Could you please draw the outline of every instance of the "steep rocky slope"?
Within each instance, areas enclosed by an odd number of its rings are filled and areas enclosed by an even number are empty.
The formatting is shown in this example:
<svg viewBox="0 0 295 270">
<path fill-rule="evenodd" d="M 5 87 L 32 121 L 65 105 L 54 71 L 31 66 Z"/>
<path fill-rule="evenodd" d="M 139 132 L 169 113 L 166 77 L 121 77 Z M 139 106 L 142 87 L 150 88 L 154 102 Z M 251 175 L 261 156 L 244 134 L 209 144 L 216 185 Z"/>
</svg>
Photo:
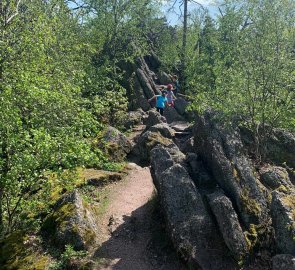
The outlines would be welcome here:
<svg viewBox="0 0 295 270">
<path fill-rule="evenodd" d="M 157 189 L 166 223 L 167 231 L 177 251 L 194 269 L 245 269 L 253 267 L 257 269 L 284 269 L 294 264 L 295 246 L 295 212 L 294 161 L 295 135 L 283 130 L 274 130 L 265 142 L 263 162 L 253 159 L 252 153 L 254 140 L 250 131 L 233 125 L 227 126 L 221 122 L 215 112 L 208 111 L 202 116 L 195 116 L 195 126 L 179 132 L 173 122 L 175 113 L 185 119 L 185 107 L 187 103 L 176 99 L 176 106 L 173 112 L 166 110 L 166 119 L 161 118 L 156 112 L 150 111 L 146 117 L 146 130 L 139 137 L 133 149 L 133 153 L 140 157 L 139 161 L 150 162 L 153 179 Z M 157 90 L 157 80 L 150 82 L 155 76 L 156 71 L 150 71 L 147 65 L 141 60 L 137 62 L 138 68 L 137 76 L 143 90 L 141 94 L 147 98 L 151 96 L 151 92 L 143 89 Z M 275 258 L 271 267 L 271 257 Z M 143 79 L 144 75 L 149 79 Z"/>
</svg>

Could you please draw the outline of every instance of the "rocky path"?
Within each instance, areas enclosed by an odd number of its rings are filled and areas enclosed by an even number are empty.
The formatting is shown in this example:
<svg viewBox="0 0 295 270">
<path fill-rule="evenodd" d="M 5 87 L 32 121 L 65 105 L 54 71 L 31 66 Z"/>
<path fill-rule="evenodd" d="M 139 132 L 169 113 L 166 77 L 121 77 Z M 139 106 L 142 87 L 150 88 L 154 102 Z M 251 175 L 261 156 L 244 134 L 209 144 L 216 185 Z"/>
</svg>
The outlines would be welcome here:
<svg viewBox="0 0 295 270">
<path fill-rule="evenodd" d="M 161 216 L 155 209 L 157 202 L 154 193 L 154 188 L 149 168 L 147 167 L 143 168 L 132 163 L 129 166 L 131 171 L 129 175 L 123 180 L 109 186 L 109 204 L 102 218 L 102 244 L 95 252 L 94 257 L 97 269 L 136 270 L 154 270 L 158 269 L 177 270 L 185 269 L 177 260 L 175 255 L 172 250 L 170 243 L 169 244 L 163 231 L 162 220 Z"/>
</svg>

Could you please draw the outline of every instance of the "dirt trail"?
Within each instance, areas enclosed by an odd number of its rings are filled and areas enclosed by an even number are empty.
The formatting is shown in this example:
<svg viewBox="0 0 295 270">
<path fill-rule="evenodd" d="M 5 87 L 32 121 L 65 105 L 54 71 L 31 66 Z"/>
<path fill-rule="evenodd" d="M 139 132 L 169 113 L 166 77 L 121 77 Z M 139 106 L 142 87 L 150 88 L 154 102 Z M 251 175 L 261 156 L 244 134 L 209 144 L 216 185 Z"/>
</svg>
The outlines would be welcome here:
<svg viewBox="0 0 295 270">
<path fill-rule="evenodd" d="M 154 195 L 154 188 L 149 168 L 142 168 L 134 164 L 128 164 L 131 169 L 130 174 L 125 179 L 110 186 L 109 204 L 102 218 L 102 244 L 96 251 L 94 256 L 96 263 L 96 269 L 103 269 L 107 270 L 111 269 L 122 270 L 154 270 L 159 269 L 164 270 L 178 270 L 185 269 L 178 261 L 175 254 L 172 250 L 171 246 L 163 231 L 162 220 L 161 215 L 155 209 L 157 201 Z"/>
</svg>

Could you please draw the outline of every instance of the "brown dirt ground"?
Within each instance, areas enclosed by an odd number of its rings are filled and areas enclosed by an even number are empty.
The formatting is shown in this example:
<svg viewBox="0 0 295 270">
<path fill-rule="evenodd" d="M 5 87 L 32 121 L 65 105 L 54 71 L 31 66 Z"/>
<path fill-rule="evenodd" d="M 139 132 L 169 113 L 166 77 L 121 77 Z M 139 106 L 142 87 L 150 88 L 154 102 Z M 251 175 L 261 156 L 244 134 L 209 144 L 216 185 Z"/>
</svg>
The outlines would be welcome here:
<svg viewBox="0 0 295 270">
<path fill-rule="evenodd" d="M 178 259 L 164 231 L 163 220 L 162 216 L 157 207 L 158 203 L 155 193 L 150 171 L 148 167 L 143 168 L 133 163 L 129 163 L 130 174 L 119 182 L 113 183 L 107 187 L 109 190 L 109 203 L 105 210 L 100 222 L 102 224 L 101 233 L 101 242 L 94 252 L 93 260 L 95 263 L 95 269 L 136 270 L 182 270 L 186 269 Z"/>
</svg>

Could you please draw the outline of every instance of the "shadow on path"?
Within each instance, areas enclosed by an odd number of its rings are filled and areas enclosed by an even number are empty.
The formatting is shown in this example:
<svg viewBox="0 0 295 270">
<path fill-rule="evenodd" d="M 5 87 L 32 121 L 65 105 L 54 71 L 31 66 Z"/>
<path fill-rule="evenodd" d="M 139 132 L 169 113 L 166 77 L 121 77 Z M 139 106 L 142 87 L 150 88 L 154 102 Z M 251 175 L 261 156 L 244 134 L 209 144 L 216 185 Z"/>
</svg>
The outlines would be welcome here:
<svg viewBox="0 0 295 270">
<path fill-rule="evenodd" d="M 142 206 L 132 212 L 130 216 L 125 215 L 121 217 L 111 217 L 108 225 L 110 234 L 110 238 L 97 249 L 93 257 L 97 264 L 95 269 L 131 270 L 186 270 L 185 266 L 179 260 L 176 254 L 173 250 L 172 245 L 165 233 L 163 225 L 164 221 L 158 208 L 158 199 L 155 197 Z"/>
</svg>

